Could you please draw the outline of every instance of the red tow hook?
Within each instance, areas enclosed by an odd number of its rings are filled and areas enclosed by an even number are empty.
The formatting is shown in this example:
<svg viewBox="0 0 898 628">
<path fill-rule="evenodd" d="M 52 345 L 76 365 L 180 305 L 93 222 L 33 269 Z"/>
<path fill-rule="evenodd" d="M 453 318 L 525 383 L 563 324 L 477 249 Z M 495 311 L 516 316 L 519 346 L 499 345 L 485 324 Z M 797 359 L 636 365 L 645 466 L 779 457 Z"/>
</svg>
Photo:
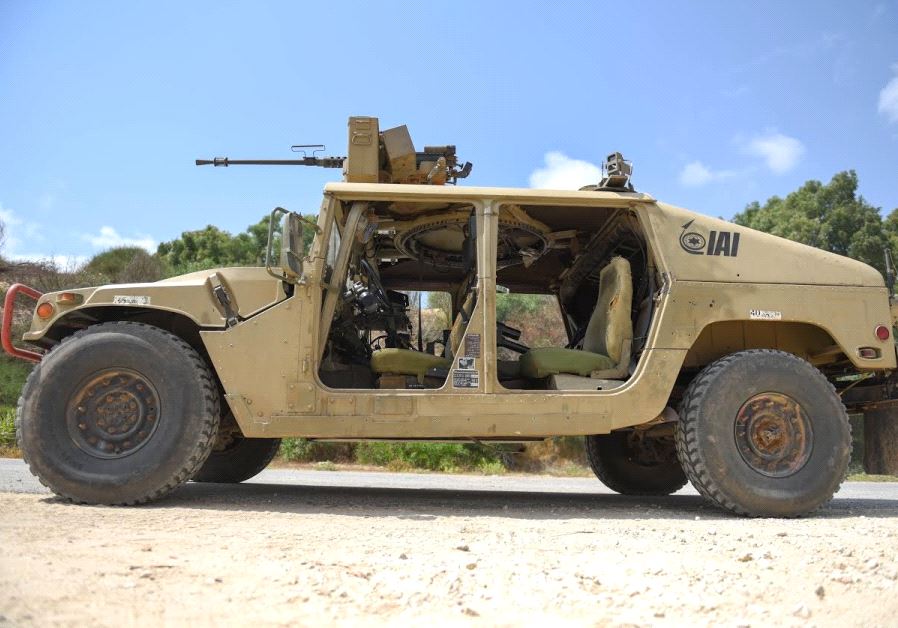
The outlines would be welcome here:
<svg viewBox="0 0 898 628">
<path fill-rule="evenodd" d="M 20 293 L 37 300 L 44 294 L 24 284 L 15 283 L 9 288 L 5 296 L 3 309 L 2 326 L 0 329 L 0 343 L 5 351 L 12 356 L 18 358 L 34 362 L 38 362 L 42 359 L 42 355 L 36 352 L 17 348 L 13 344 L 11 336 L 12 334 L 12 326 L 16 296 Z"/>
</svg>

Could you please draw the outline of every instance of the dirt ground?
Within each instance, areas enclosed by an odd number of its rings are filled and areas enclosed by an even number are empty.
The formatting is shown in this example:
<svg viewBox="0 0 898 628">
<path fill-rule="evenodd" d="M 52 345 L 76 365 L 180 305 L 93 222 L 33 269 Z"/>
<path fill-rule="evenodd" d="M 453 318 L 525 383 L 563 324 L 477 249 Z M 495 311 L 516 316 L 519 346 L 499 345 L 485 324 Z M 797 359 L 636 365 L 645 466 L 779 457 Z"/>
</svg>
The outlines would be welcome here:
<svg viewBox="0 0 898 628">
<path fill-rule="evenodd" d="M 560 618 L 575 624 L 650 625 L 744 625 L 895 626 L 898 607 L 898 500 L 840 499 L 813 518 L 794 520 L 744 520 L 716 511 L 692 493 L 650 500 L 576 491 L 581 479 L 543 479 L 521 488 L 513 478 L 486 481 L 487 491 L 476 491 L 453 475 L 421 481 L 399 479 L 405 485 L 353 486 L 350 473 L 340 486 L 311 485 L 301 477 L 293 484 L 189 485 L 159 504 L 134 509 L 70 506 L 46 494 L 0 493 L 0 588 L 0 621 L 16 625 L 348 625 L 412 621 L 436 624 L 533 625 Z M 554 482 L 565 492 L 547 492 Z"/>
</svg>

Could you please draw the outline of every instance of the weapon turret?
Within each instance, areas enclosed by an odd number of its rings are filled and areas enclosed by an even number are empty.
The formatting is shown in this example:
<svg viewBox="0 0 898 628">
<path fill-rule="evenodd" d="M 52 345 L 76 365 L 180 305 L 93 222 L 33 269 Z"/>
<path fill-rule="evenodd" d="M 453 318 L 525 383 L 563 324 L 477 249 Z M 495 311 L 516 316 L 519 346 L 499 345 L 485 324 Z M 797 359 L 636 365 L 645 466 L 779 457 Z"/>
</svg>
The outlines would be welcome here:
<svg viewBox="0 0 898 628">
<path fill-rule="evenodd" d="M 219 157 L 209 160 L 196 159 L 196 165 L 212 165 L 216 167 L 226 167 L 234 165 L 293 165 L 329 168 L 343 168 L 343 181 L 354 182 L 442 185 L 448 183 L 453 184 L 469 175 L 474 166 L 469 162 L 460 163 L 457 157 L 455 145 L 425 146 L 423 152 L 417 152 L 405 124 L 380 132 L 378 119 L 373 117 L 350 117 L 348 124 L 348 152 L 346 157 L 321 157 L 314 154 L 324 149 L 324 145 L 294 145 L 292 150 L 304 153 L 302 159 L 282 160 L 250 160 Z M 307 150 L 312 150 L 312 156 L 305 155 Z"/>
</svg>

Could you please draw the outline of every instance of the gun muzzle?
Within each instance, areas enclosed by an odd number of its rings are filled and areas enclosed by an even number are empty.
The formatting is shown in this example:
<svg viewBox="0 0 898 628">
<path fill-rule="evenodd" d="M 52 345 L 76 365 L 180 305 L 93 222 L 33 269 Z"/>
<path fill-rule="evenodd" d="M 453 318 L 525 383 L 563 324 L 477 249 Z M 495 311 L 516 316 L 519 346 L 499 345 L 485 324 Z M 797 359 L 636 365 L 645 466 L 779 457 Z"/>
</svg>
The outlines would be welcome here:
<svg viewBox="0 0 898 628">
<path fill-rule="evenodd" d="M 222 166 L 224 167 L 228 167 L 229 161 L 227 157 L 217 157 L 211 160 L 204 160 L 198 159 L 194 161 L 197 166 L 208 165 L 212 165 L 216 167 Z"/>
</svg>

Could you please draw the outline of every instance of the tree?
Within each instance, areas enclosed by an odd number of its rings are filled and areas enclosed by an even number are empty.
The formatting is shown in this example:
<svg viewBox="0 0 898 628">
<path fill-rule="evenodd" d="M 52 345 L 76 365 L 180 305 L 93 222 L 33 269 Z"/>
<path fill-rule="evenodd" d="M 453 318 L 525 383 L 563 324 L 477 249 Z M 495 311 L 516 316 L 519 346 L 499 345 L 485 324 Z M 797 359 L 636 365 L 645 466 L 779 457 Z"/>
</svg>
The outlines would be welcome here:
<svg viewBox="0 0 898 628">
<path fill-rule="evenodd" d="M 783 237 L 865 262 L 880 270 L 884 270 L 883 249 L 891 241 L 898 243 L 898 215 L 893 211 L 884 224 L 878 208 L 872 206 L 857 193 L 858 178 L 854 170 L 848 170 L 836 174 L 827 185 L 812 179 L 783 199 L 775 196 L 762 205 L 757 202 L 749 203 L 744 212 L 734 215 L 734 223 Z"/>
<path fill-rule="evenodd" d="M 888 239 L 888 244 L 893 253 L 894 254 L 898 249 L 898 207 L 895 207 L 883 222 L 883 228 L 885 237 Z"/>
<path fill-rule="evenodd" d="M 116 247 L 100 253 L 91 258 L 85 265 L 82 271 L 97 277 L 100 283 L 129 283 L 157 281 L 163 277 L 163 269 L 159 258 L 138 247 Z"/>
<path fill-rule="evenodd" d="M 269 216 L 265 215 L 259 221 L 247 227 L 246 231 L 233 235 L 210 224 L 202 230 L 183 232 L 179 238 L 159 245 L 157 255 L 167 265 L 169 274 L 179 274 L 209 268 L 223 266 L 255 266 L 264 264 L 268 238 Z M 303 230 L 303 243 L 307 251 L 315 234 L 314 229 L 309 226 Z M 273 251 L 276 256 L 279 250 L 281 226 L 276 223 L 274 231 L 274 242 Z M 317 216 L 304 216 L 314 224 Z"/>
<path fill-rule="evenodd" d="M 208 225 L 201 230 L 183 232 L 179 238 L 169 242 L 163 242 L 158 246 L 157 255 L 167 263 L 172 273 L 178 274 L 211 267 L 241 265 L 247 262 L 244 247 L 240 246 L 240 241 L 229 233 L 212 225 Z"/>
</svg>

